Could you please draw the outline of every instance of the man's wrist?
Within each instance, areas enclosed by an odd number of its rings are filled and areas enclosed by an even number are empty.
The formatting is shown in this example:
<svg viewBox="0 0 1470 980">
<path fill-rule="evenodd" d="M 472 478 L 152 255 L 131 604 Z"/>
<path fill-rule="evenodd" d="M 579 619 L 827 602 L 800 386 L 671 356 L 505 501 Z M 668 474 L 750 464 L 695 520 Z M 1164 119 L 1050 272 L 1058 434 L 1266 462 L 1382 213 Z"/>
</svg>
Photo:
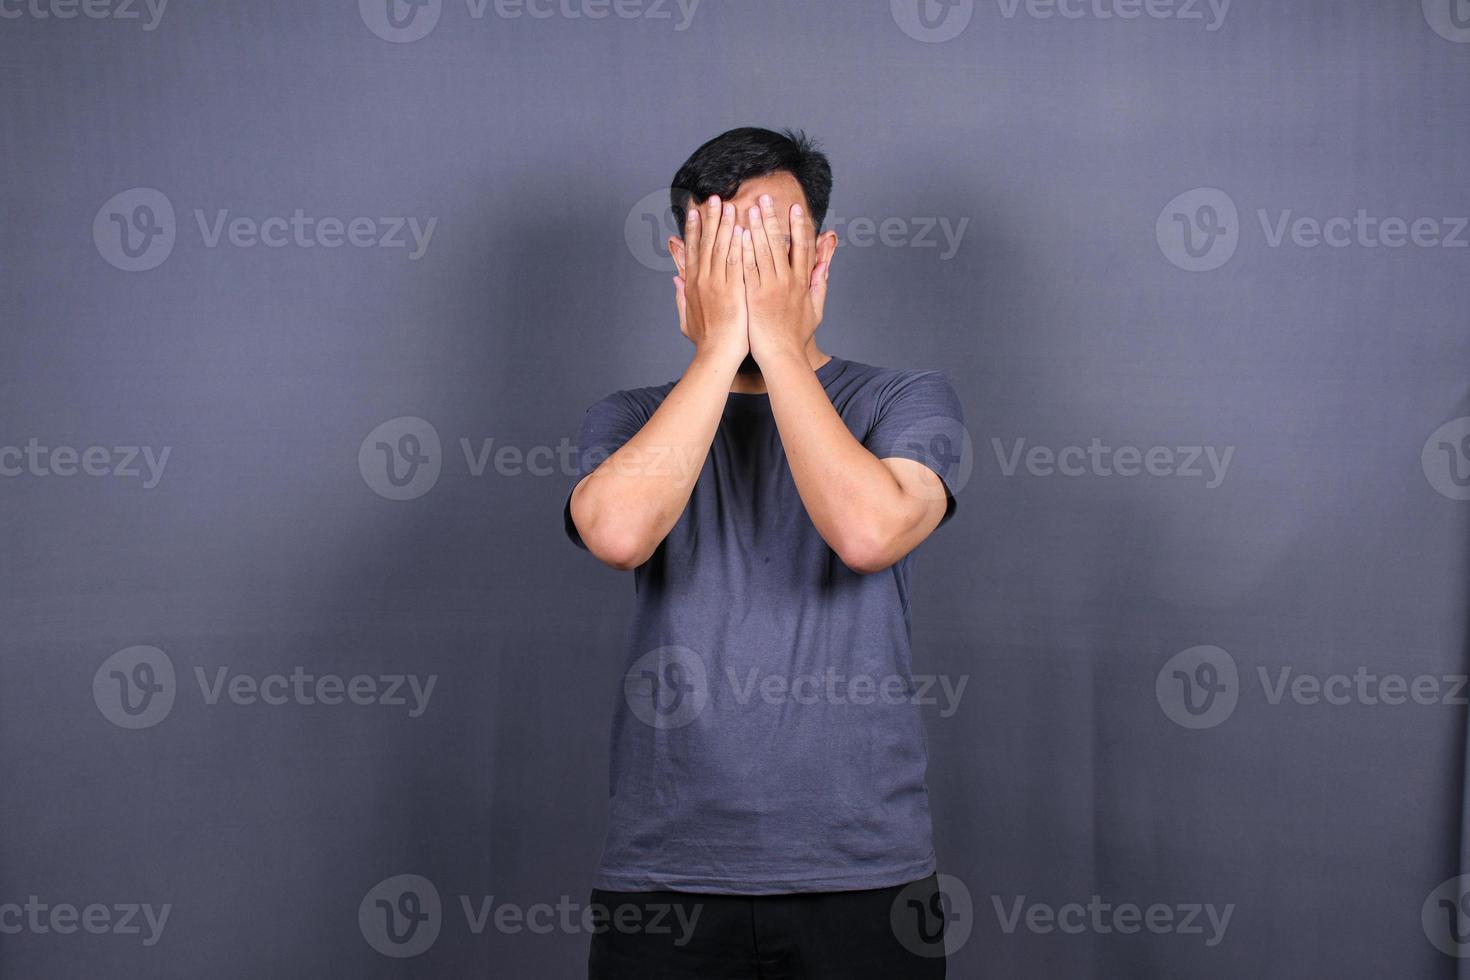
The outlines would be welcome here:
<svg viewBox="0 0 1470 980">
<path fill-rule="evenodd" d="M 764 345 L 761 349 L 752 351 L 754 357 L 763 372 L 768 375 L 797 371 L 814 372 L 803 348 L 791 343 L 778 343 L 771 345 Z"/>
<path fill-rule="evenodd" d="M 727 374 L 733 379 L 748 351 L 732 344 L 718 347 L 697 347 L 691 366 L 704 368 L 722 374 Z"/>
</svg>

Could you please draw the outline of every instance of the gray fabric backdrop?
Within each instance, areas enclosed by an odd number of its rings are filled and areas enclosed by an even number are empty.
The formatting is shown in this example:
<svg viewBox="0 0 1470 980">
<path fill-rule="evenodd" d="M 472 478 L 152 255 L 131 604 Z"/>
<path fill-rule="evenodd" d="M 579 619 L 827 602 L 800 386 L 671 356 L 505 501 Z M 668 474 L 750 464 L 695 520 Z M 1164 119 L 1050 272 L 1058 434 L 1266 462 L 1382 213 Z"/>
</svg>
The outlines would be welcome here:
<svg viewBox="0 0 1470 980">
<path fill-rule="evenodd" d="M 563 540 L 569 445 L 587 405 L 612 389 L 674 378 L 685 362 L 662 245 L 664 183 L 696 144 L 733 125 L 803 126 L 825 143 L 837 176 L 830 223 L 841 235 L 822 338 L 828 351 L 875 364 L 948 370 L 965 402 L 973 446 L 957 518 L 921 549 L 915 571 L 915 671 L 936 681 L 923 707 L 956 977 L 1450 977 L 1470 947 L 1463 860 L 1470 331 L 1467 326 L 1470 5 L 1466 1 L 938 0 L 848 3 L 777 0 L 390 0 L 163 4 L 124 0 L 0 0 L 0 132 L 5 170 L 0 248 L 0 610 L 0 978 L 577 977 L 589 941 L 581 915 L 604 828 L 607 735 L 632 584 Z"/>
</svg>

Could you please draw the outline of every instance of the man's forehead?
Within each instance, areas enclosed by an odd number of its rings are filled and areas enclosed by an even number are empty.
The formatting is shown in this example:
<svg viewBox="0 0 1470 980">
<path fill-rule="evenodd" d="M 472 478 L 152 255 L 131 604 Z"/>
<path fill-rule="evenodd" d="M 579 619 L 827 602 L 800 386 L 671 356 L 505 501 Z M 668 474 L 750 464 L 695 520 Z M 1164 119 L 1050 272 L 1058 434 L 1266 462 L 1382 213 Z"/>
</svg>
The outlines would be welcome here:
<svg viewBox="0 0 1470 980">
<path fill-rule="evenodd" d="M 739 185 L 731 202 L 747 206 L 755 206 L 760 194 L 769 194 L 775 202 L 779 211 L 784 212 L 790 204 L 802 202 L 804 196 L 801 186 L 792 174 L 785 172 L 779 172 L 772 174 L 750 179 Z"/>
</svg>

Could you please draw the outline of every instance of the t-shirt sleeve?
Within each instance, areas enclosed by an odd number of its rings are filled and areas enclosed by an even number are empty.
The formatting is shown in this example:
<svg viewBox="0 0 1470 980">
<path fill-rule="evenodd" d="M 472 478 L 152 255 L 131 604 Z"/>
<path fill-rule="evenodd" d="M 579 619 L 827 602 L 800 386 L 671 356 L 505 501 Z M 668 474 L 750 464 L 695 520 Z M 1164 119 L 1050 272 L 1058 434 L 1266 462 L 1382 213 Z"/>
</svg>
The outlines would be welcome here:
<svg viewBox="0 0 1470 980">
<path fill-rule="evenodd" d="M 964 424 L 962 407 L 957 394 L 944 372 L 931 371 L 909 374 L 880 396 L 876 419 L 863 445 L 879 459 L 899 457 L 916 460 L 932 469 L 943 482 L 948 500 L 942 524 L 951 518 L 956 508 L 956 496 L 971 460 L 965 455 L 972 452 Z"/>
<path fill-rule="evenodd" d="M 564 504 L 564 523 L 567 536 L 579 547 L 586 548 L 575 525 L 570 511 L 571 495 L 578 483 L 636 434 L 647 420 L 645 415 L 625 392 L 616 392 L 602 399 L 586 410 L 577 441 L 577 464 L 575 477 Z"/>
</svg>

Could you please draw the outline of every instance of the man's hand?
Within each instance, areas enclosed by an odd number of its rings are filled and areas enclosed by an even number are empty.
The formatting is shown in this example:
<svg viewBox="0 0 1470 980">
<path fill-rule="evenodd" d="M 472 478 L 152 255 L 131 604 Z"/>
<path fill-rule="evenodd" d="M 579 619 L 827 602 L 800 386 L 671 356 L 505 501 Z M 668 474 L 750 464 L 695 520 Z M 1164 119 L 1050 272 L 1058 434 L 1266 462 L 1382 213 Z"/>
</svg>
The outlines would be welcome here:
<svg viewBox="0 0 1470 980">
<path fill-rule="evenodd" d="M 703 206 L 687 211 L 684 239 L 671 238 L 669 244 L 680 274 L 674 278 L 680 330 L 697 348 L 689 367 L 652 415 L 622 446 L 579 482 L 570 498 L 570 513 L 581 540 L 597 558 L 617 569 L 634 569 L 648 560 L 684 512 L 721 420 L 733 380 L 749 349 L 747 314 L 743 276 L 743 240 L 735 234 L 735 208 L 712 196 Z"/>
<path fill-rule="evenodd" d="M 784 234 L 770 195 L 761 195 L 759 208 L 751 208 L 743 238 L 744 285 L 748 309 L 750 350 L 757 363 L 764 364 L 773 358 L 789 355 L 804 359 L 807 346 L 822 319 L 829 262 L 818 262 L 814 227 L 799 203 L 792 205 L 789 217 L 790 235 Z"/>
<path fill-rule="evenodd" d="M 697 207 L 687 211 L 683 253 L 674 253 L 680 274 L 674 278 L 680 330 L 695 345 L 697 352 L 720 360 L 731 359 L 738 365 L 749 351 L 747 303 L 745 293 L 742 237 L 736 234 L 735 207 L 712 195 L 703 206 L 705 217 Z"/>
</svg>

